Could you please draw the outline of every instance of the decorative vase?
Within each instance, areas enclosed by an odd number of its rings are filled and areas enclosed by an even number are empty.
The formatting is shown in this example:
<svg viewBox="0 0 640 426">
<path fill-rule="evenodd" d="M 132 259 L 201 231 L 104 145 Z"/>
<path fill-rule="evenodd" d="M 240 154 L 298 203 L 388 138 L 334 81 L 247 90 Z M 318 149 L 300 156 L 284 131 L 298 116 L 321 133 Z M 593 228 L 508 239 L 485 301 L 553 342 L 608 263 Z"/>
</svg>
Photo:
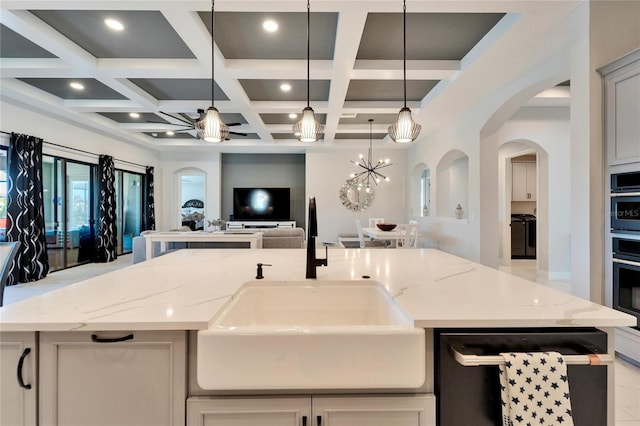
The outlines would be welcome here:
<svg viewBox="0 0 640 426">
<path fill-rule="evenodd" d="M 455 218 L 458 219 L 463 219 L 464 212 L 463 209 L 460 204 L 458 204 L 455 210 Z"/>
</svg>

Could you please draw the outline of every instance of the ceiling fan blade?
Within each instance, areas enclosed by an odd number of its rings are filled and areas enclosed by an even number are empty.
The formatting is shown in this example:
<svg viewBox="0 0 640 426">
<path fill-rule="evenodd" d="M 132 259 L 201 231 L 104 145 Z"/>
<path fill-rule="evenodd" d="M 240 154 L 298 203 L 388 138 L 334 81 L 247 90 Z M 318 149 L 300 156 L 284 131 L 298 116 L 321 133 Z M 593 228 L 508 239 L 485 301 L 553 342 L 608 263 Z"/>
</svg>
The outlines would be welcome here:
<svg viewBox="0 0 640 426">
<path fill-rule="evenodd" d="M 231 123 L 225 124 L 229 127 L 242 125 L 241 124 L 243 123 L 236 122 L 235 123 Z"/>
<path fill-rule="evenodd" d="M 182 122 L 190 126 L 194 125 L 193 124 L 192 122 L 187 120 L 180 116 L 175 116 L 162 111 L 159 111 L 160 113 L 164 115 L 172 118 Z"/>
<path fill-rule="evenodd" d="M 246 136 L 249 134 L 245 133 L 242 133 L 229 131 L 230 134 L 238 135 L 242 136 Z"/>
</svg>

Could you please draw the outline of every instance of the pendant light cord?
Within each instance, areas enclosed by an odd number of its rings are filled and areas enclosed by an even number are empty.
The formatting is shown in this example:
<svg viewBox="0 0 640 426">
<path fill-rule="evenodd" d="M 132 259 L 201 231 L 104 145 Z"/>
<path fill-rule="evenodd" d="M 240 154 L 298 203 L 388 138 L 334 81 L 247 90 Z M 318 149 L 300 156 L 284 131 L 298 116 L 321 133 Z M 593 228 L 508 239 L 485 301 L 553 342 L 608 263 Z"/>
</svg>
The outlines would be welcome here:
<svg viewBox="0 0 640 426">
<path fill-rule="evenodd" d="M 403 0 L 403 70 L 404 92 L 404 107 L 407 108 L 407 100 L 406 77 L 406 0 Z"/>
<path fill-rule="evenodd" d="M 368 166 L 371 167 L 372 159 L 372 124 L 374 120 L 373 119 L 369 119 L 370 129 L 370 141 L 368 155 Z"/>
<path fill-rule="evenodd" d="M 311 106 L 310 105 L 310 4 L 309 0 L 307 0 L 307 107 Z"/>
<path fill-rule="evenodd" d="M 215 88 L 214 67 L 215 45 L 214 41 L 215 39 L 214 32 L 215 34 L 214 21 L 214 0 L 212 0 L 211 5 L 211 23 L 212 45 L 211 51 L 212 57 L 211 61 L 212 73 L 212 79 L 211 84 L 212 82 L 211 95 L 211 104 L 214 108 L 214 92 Z"/>
</svg>

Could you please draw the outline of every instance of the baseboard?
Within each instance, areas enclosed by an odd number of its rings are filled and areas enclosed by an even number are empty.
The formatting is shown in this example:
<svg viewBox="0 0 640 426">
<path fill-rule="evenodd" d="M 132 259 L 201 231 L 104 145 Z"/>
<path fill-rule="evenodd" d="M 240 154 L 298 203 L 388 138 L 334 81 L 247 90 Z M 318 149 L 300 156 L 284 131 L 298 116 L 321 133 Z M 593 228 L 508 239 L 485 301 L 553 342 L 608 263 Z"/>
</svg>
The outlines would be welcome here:
<svg viewBox="0 0 640 426">
<path fill-rule="evenodd" d="M 571 272 L 569 271 L 558 271 L 552 272 L 541 270 L 538 271 L 538 276 L 539 276 L 548 280 L 570 280 L 571 278 Z"/>
</svg>

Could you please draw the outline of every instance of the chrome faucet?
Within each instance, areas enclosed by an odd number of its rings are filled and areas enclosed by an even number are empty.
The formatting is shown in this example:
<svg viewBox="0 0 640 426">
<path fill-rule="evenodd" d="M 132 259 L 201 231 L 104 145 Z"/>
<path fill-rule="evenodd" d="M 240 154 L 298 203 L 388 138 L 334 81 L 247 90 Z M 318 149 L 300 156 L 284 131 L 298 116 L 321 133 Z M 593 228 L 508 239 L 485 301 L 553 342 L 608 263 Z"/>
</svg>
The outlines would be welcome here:
<svg viewBox="0 0 640 426">
<path fill-rule="evenodd" d="M 328 266 L 328 247 L 325 247 L 326 255 L 324 259 L 320 259 L 316 258 L 316 254 L 315 239 L 318 235 L 317 228 L 317 214 L 315 197 L 310 197 L 309 201 L 308 220 L 307 252 L 306 265 L 306 278 L 317 278 L 316 269 L 319 266 Z"/>
</svg>

